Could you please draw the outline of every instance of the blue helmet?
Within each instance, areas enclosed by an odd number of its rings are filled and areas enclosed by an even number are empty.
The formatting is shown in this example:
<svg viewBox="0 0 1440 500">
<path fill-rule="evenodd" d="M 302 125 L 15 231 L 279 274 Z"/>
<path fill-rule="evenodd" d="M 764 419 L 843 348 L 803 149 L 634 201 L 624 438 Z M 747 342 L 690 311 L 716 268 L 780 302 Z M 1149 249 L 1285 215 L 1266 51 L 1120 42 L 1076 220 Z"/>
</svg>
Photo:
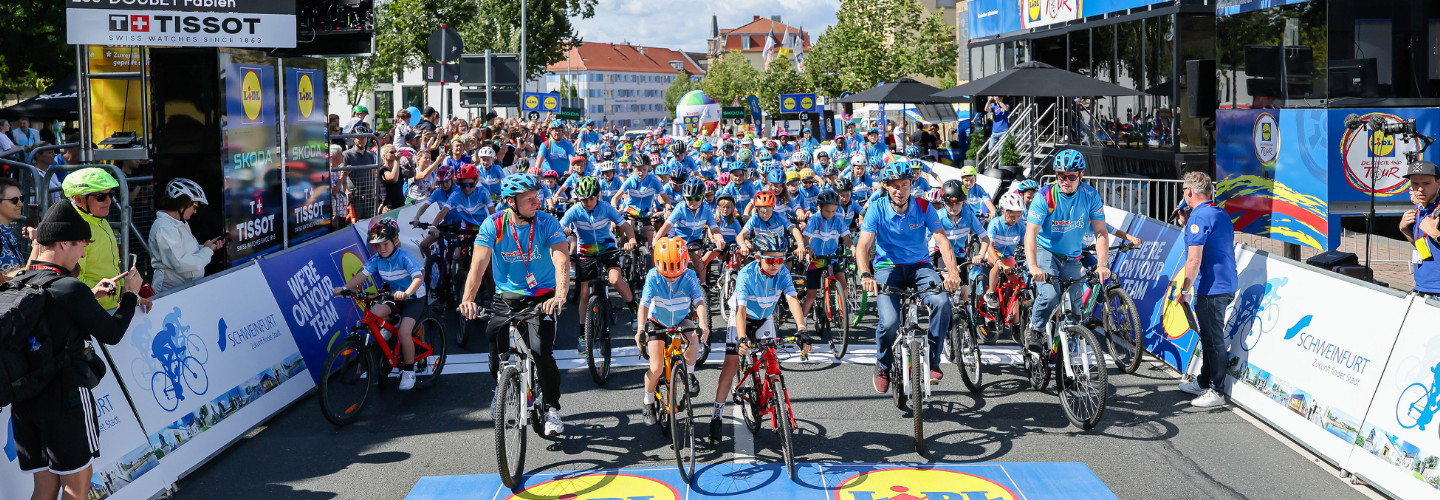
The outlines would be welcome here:
<svg viewBox="0 0 1440 500">
<path fill-rule="evenodd" d="M 1016 187 L 1016 191 L 1039 190 L 1039 185 L 1035 180 L 1026 179 L 1019 182 Z"/>
<path fill-rule="evenodd" d="M 787 183 L 786 174 L 785 169 L 779 168 L 772 168 L 767 171 L 766 178 L 767 182 L 781 184 Z"/>
<path fill-rule="evenodd" d="M 708 142 L 705 142 L 698 148 L 700 152 L 713 152 L 714 146 Z"/>
<path fill-rule="evenodd" d="M 755 157 L 757 161 L 764 161 L 772 159 L 773 155 L 768 149 L 761 148 Z"/>
<path fill-rule="evenodd" d="M 1086 162 L 1083 156 L 1079 151 L 1072 149 L 1067 149 L 1056 154 L 1053 165 L 1056 172 L 1083 172 L 1086 166 Z"/>
<path fill-rule="evenodd" d="M 705 180 L 700 177 L 691 177 L 683 184 L 683 193 L 685 197 L 690 198 L 700 197 L 704 195 L 705 191 Z"/>
<path fill-rule="evenodd" d="M 880 173 L 880 177 L 883 182 L 905 179 L 912 179 L 913 175 L 912 170 L 906 161 L 892 161 L 884 167 Z"/>
<path fill-rule="evenodd" d="M 729 163 L 728 168 L 729 171 L 744 170 L 748 169 L 748 165 L 744 162 L 738 161 L 733 161 Z"/>
<path fill-rule="evenodd" d="M 921 155 L 921 149 L 916 145 L 913 144 L 906 147 L 905 151 L 905 155 L 912 157 L 917 157 Z"/>
<path fill-rule="evenodd" d="M 550 122 L 549 128 L 553 129 L 558 128 L 563 128 L 564 124 L 562 121 L 557 119 Z"/>
<path fill-rule="evenodd" d="M 759 252 L 782 252 L 786 251 L 785 244 L 779 236 L 774 232 L 767 230 L 755 230 L 751 236 L 751 242 Z"/>
<path fill-rule="evenodd" d="M 879 167 L 884 166 L 884 162 L 882 156 L 873 156 L 869 158 L 868 163 L 870 167 Z"/>
<path fill-rule="evenodd" d="M 673 159 L 672 161 L 659 164 L 655 167 L 654 172 L 657 175 L 664 175 L 668 176 L 672 174 L 672 169 Z"/>
<path fill-rule="evenodd" d="M 526 192 L 538 190 L 540 185 L 538 181 L 534 176 L 524 173 L 515 173 L 507 176 L 503 179 L 501 187 L 501 197 L 508 197 L 517 196 Z"/>
</svg>

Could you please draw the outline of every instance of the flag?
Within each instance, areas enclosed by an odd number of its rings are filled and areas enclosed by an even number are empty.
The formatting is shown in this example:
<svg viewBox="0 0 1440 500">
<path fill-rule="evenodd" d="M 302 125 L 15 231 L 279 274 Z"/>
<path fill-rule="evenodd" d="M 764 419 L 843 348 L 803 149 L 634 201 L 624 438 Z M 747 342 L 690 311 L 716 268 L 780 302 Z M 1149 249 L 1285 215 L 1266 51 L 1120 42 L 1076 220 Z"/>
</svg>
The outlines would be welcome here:
<svg viewBox="0 0 1440 500">
<path fill-rule="evenodd" d="M 775 43 L 773 33 L 773 23 L 769 32 L 769 33 L 766 37 L 766 41 L 762 51 L 765 64 L 768 67 L 773 58 L 773 51 L 775 48 Z"/>
<path fill-rule="evenodd" d="M 796 48 L 795 62 L 797 70 L 804 71 L 804 50 L 803 25 L 802 25 L 796 35 L 794 44 Z"/>
</svg>

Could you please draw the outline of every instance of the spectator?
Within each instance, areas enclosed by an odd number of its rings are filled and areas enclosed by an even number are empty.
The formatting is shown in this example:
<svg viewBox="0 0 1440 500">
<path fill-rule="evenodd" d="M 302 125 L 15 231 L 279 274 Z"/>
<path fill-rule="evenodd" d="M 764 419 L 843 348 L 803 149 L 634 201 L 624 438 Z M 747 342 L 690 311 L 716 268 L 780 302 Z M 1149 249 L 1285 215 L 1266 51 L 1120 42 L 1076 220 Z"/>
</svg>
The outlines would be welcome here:
<svg viewBox="0 0 1440 500">
<path fill-rule="evenodd" d="M 383 213 L 404 206 L 406 202 L 403 188 L 404 180 L 415 176 L 415 170 L 410 158 L 402 157 L 393 145 L 386 145 L 381 148 L 381 162 L 378 174 L 381 182 L 380 193 L 380 207 L 377 213 Z"/>
<path fill-rule="evenodd" d="M 61 137 L 55 129 L 55 122 L 47 120 L 40 123 L 39 135 L 41 140 L 49 142 L 53 144 L 60 144 Z"/>
<path fill-rule="evenodd" d="M 436 127 L 435 123 L 439 120 L 439 113 L 432 107 L 427 106 L 421 113 L 421 120 L 414 128 L 419 131 L 426 132 L 432 132 L 436 131 Z"/>
<path fill-rule="evenodd" d="M 415 147 L 411 142 L 416 138 L 417 134 L 409 125 L 411 114 L 408 109 L 402 109 L 396 112 L 392 134 L 392 143 L 398 146 L 406 146 Z"/>
<path fill-rule="evenodd" d="M 329 114 L 327 121 L 326 129 L 328 137 L 344 133 L 340 123 L 340 117 L 336 114 Z M 343 148 L 345 145 L 345 139 L 332 139 L 329 141 L 333 144 L 339 145 Z"/>
<path fill-rule="evenodd" d="M 1414 291 L 1423 297 L 1427 297 L 1440 295 L 1440 260 L 1436 260 L 1440 253 L 1440 231 L 1437 225 L 1437 196 L 1440 192 L 1440 172 L 1434 163 L 1427 161 L 1418 161 L 1410 165 L 1405 176 L 1410 182 L 1410 199 L 1415 208 L 1404 213 L 1399 228 L 1414 245 L 1418 259 L 1414 266 Z"/>
<path fill-rule="evenodd" d="M 347 122 L 343 128 L 344 133 L 367 133 L 373 130 L 365 120 L 369 114 L 368 110 L 365 106 L 356 104 L 352 109 L 352 118 Z"/>
<path fill-rule="evenodd" d="M 406 194 L 409 202 L 423 201 L 427 199 L 436 186 L 436 179 L 434 171 L 442 162 L 431 156 L 429 151 L 423 149 L 415 153 L 413 161 L 415 166 L 413 179 Z"/>
<path fill-rule="evenodd" d="M 329 150 L 330 167 L 332 172 L 331 181 L 332 198 L 334 202 L 334 226 L 338 227 L 342 225 L 341 220 L 352 224 L 356 219 L 355 215 L 351 209 L 350 198 L 352 184 L 349 178 L 349 171 L 335 171 L 335 169 L 342 166 L 344 151 L 340 145 L 331 144 Z"/>
<path fill-rule="evenodd" d="M 49 169 L 58 163 L 55 162 L 56 155 L 54 150 L 45 150 L 33 155 L 27 159 L 36 167 L 42 176 L 49 176 Z M 50 194 L 50 202 L 53 203 L 60 200 L 62 196 L 60 191 L 63 175 L 50 176 L 49 184 Z M 50 144 L 42 141 L 36 145 L 36 148 L 48 146 Z"/>
<path fill-rule="evenodd" d="M 69 198 L 82 219 L 90 225 L 91 238 L 96 245 L 89 248 L 80 259 L 80 280 L 90 286 L 94 286 L 104 280 L 120 274 L 121 264 L 117 237 L 106 219 L 109 215 L 115 201 L 119 182 L 103 168 L 91 167 L 76 171 L 67 176 L 62 186 L 65 197 Z M 113 309 L 118 302 L 114 295 L 98 298 L 105 309 Z M 140 280 L 138 275 L 132 279 Z"/>
<path fill-rule="evenodd" d="M 14 178 L 0 177 L 0 283 L 3 283 L 12 272 L 23 267 L 28 256 L 21 250 L 17 236 L 12 230 L 10 225 L 23 218 L 24 201 L 19 183 Z"/>
<path fill-rule="evenodd" d="M 104 361 L 94 355 L 88 346 L 90 338 L 114 346 L 122 340 L 139 301 L 140 282 L 137 270 L 102 280 L 92 288 L 69 276 L 92 240 L 91 226 L 68 202 L 53 204 L 37 228 L 37 239 L 41 249 L 29 269 L 15 278 L 20 280 L 53 279 L 45 288 L 49 298 L 45 303 L 42 317 L 54 346 L 62 351 L 61 358 L 75 360 L 61 365 L 49 384 L 37 396 L 13 404 L 11 421 L 19 468 L 33 477 L 33 498 L 55 499 L 62 494 L 65 500 L 89 499 L 93 471 L 90 463 L 100 455 L 96 405 L 91 391 L 104 375 Z M 96 296 L 114 297 L 117 283 L 123 279 L 124 291 L 115 314 L 110 316 L 96 301 Z M 134 273 L 136 278 L 124 279 Z"/>
<path fill-rule="evenodd" d="M 993 151 L 996 146 L 1002 144 L 1002 141 L 1010 125 L 1008 118 L 1009 118 L 1010 106 L 1004 103 L 1003 98 L 996 96 L 991 96 L 987 102 L 986 110 L 990 112 L 992 116 L 991 120 L 992 126 L 991 134 L 985 145 L 986 151 Z"/>
<path fill-rule="evenodd" d="M 155 252 L 152 256 L 154 271 L 151 285 L 157 293 L 180 286 L 204 276 L 206 267 L 210 262 L 214 253 L 224 247 L 226 242 L 223 235 L 201 243 L 193 235 L 188 223 L 201 205 L 209 205 L 203 190 L 196 182 L 185 178 L 175 178 L 166 185 L 166 196 L 150 230 L 148 239 L 149 247 Z"/>
<path fill-rule="evenodd" d="M 1190 402 L 1192 406 L 1203 407 L 1223 406 L 1226 402 L 1223 393 L 1229 357 L 1225 336 L 1224 312 L 1234 299 L 1238 278 L 1234 254 L 1234 228 L 1229 214 L 1214 203 L 1212 179 L 1204 172 L 1192 171 L 1183 175 L 1185 202 L 1191 208 L 1184 234 L 1188 248 L 1183 280 L 1180 289 L 1180 300 L 1193 305 L 1203 357 L 1201 370 L 1195 381 L 1181 384 L 1180 390 L 1198 396 Z M 1192 297 L 1191 284 L 1196 286 Z"/>
<path fill-rule="evenodd" d="M 39 131 L 30 127 L 30 121 L 26 118 L 20 118 L 15 129 L 10 132 L 15 144 L 22 147 L 31 147 L 41 141 Z"/>
<path fill-rule="evenodd" d="M 16 147 L 16 146 L 10 136 L 10 124 L 8 120 L 4 119 L 0 119 L 0 152 L 7 151 Z"/>
<path fill-rule="evenodd" d="M 377 164 L 376 155 L 367 148 L 369 139 L 363 137 L 351 138 L 352 148 L 345 150 L 342 155 L 344 166 L 368 166 Z"/>
<path fill-rule="evenodd" d="M 27 159 L 29 163 L 43 170 L 47 170 L 58 163 L 55 161 L 58 155 L 58 151 L 54 149 L 48 149 L 40 151 L 35 151 L 44 148 L 49 148 L 54 144 L 44 140 L 34 143 L 30 148 L 30 152 Z"/>
</svg>

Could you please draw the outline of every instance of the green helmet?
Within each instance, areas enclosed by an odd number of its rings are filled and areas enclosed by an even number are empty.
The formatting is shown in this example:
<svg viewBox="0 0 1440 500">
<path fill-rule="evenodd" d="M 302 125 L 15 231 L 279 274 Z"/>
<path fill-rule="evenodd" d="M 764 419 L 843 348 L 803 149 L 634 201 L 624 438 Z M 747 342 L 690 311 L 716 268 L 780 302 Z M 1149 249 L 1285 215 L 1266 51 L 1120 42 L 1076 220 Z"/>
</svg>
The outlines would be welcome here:
<svg viewBox="0 0 1440 500">
<path fill-rule="evenodd" d="M 575 198 L 583 200 L 599 195 L 599 183 L 595 177 L 584 177 L 579 180 L 574 190 Z"/>
<path fill-rule="evenodd" d="M 748 149 L 741 149 L 736 155 L 736 160 L 747 163 L 751 160 L 753 156 L 752 152 Z"/>
<path fill-rule="evenodd" d="M 118 188 L 118 183 L 112 175 L 104 169 L 96 167 L 91 167 L 75 171 L 66 176 L 62 184 L 64 195 L 68 197 L 91 193 L 103 192 Z"/>
<path fill-rule="evenodd" d="M 965 176 L 973 176 L 978 174 L 977 169 L 973 166 L 963 166 L 960 171 L 960 176 L 964 177 Z"/>
<path fill-rule="evenodd" d="M 363 105 L 356 105 L 352 108 L 352 112 L 357 114 L 362 113 L 369 114 L 368 109 Z"/>
</svg>

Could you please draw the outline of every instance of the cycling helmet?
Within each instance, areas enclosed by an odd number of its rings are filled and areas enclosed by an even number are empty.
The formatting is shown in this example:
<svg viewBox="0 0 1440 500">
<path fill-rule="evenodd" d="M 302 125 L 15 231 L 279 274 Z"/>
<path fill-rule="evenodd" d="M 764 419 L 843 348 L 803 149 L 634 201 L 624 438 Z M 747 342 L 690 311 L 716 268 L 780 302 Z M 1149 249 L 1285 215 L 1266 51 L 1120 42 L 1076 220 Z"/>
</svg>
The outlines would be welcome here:
<svg viewBox="0 0 1440 500">
<path fill-rule="evenodd" d="M 166 188 L 167 196 L 172 199 L 177 199 L 183 196 L 192 201 L 208 205 L 208 201 L 202 188 L 192 180 L 184 178 L 175 178 L 168 183 Z"/>
<path fill-rule="evenodd" d="M 792 155 L 791 160 L 794 163 L 809 163 L 811 159 L 810 151 L 806 150 L 801 150 Z"/>
<path fill-rule="evenodd" d="M 824 169 L 823 175 L 827 177 L 831 177 L 838 176 L 840 173 L 839 169 L 832 167 Z"/>
<path fill-rule="evenodd" d="M 399 229 L 398 225 L 394 219 L 384 218 L 379 218 L 371 227 L 368 232 L 368 243 L 375 244 L 391 240 L 399 236 Z"/>
<path fill-rule="evenodd" d="M 1083 172 L 1086 166 L 1086 162 L 1083 156 L 1079 151 L 1072 149 L 1066 149 L 1056 155 L 1054 161 L 1054 170 L 1057 172 Z"/>
<path fill-rule="evenodd" d="M 749 149 L 742 149 L 736 153 L 736 161 L 743 163 L 748 163 L 753 159 L 754 155 Z"/>
<path fill-rule="evenodd" d="M 549 129 L 564 129 L 564 123 L 560 120 L 552 120 L 549 125 Z"/>
<path fill-rule="evenodd" d="M 755 156 L 756 160 L 761 161 L 765 161 L 773 159 L 773 154 L 769 150 L 765 149 L 761 149 Z"/>
<path fill-rule="evenodd" d="M 729 184 L 731 180 L 731 176 L 729 172 L 721 172 L 717 177 L 716 182 L 721 185 Z"/>
<path fill-rule="evenodd" d="M 686 144 L 682 141 L 676 141 L 671 144 L 669 149 L 672 154 L 677 157 L 682 157 L 686 154 L 687 150 Z"/>
<path fill-rule="evenodd" d="M 785 252 L 785 243 L 775 232 L 763 230 L 758 231 L 753 231 L 751 235 L 751 242 L 759 252 Z"/>
<path fill-rule="evenodd" d="M 558 179 L 560 177 L 559 173 L 552 169 L 543 171 L 542 177 L 553 177 Z"/>
<path fill-rule="evenodd" d="M 647 147 L 648 152 L 652 154 L 659 153 L 663 148 L 657 143 L 652 143 Z"/>
<path fill-rule="evenodd" d="M 457 171 L 454 176 L 454 179 L 458 182 L 467 179 L 478 179 L 479 175 L 478 170 L 473 164 L 463 164 Z"/>
<path fill-rule="evenodd" d="M 719 202 L 723 200 L 729 200 L 733 203 L 735 202 L 735 198 L 733 194 L 727 193 L 719 193 L 716 198 L 715 201 L 716 206 L 718 207 Z"/>
<path fill-rule="evenodd" d="M 815 153 L 814 155 L 817 159 L 822 157 L 826 158 L 830 158 L 830 154 L 826 151 L 822 150 Z"/>
<path fill-rule="evenodd" d="M 815 177 L 815 173 L 813 169 L 807 167 L 799 170 L 798 173 L 800 179 L 811 179 Z"/>
<path fill-rule="evenodd" d="M 601 161 L 613 161 L 616 157 L 616 153 L 611 150 L 604 150 L 601 155 Z"/>
<path fill-rule="evenodd" d="M 522 173 L 516 173 L 508 175 L 504 178 L 501 184 L 501 197 L 511 197 L 539 189 L 539 184 L 536 178 L 530 174 Z"/>
<path fill-rule="evenodd" d="M 916 145 L 910 145 L 905 148 L 904 153 L 906 156 L 913 157 L 917 157 L 921 155 L 921 149 Z"/>
<path fill-rule="evenodd" d="M 717 190 L 717 185 L 716 181 L 712 181 L 706 180 L 704 183 L 704 188 L 706 193 L 709 194 L 715 193 Z"/>
<path fill-rule="evenodd" d="M 977 169 L 973 166 L 965 166 L 960 169 L 959 175 L 962 177 L 969 176 L 974 176 L 978 174 Z"/>
<path fill-rule="evenodd" d="M 740 143 L 741 145 L 748 146 L 753 145 L 754 142 L 752 138 L 748 136 L 741 138 Z"/>
<path fill-rule="evenodd" d="M 667 162 L 665 163 L 660 163 L 655 167 L 654 172 L 657 175 L 663 175 L 667 176 L 671 175 L 672 171 L 671 164 Z"/>
<path fill-rule="evenodd" d="M 655 153 L 650 154 L 645 156 L 647 160 L 649 165 L 657 167 L 662 164 L 662 159 L 660 155 Z"/>
<path fill-rule="evenodd" d="M 923 161 L 918 159 L 912 159 L 907 160 L 909 164 L 912 169 L 923 169 L 925 166 Z"/>
<path fill-rule="evenodd" d="M 476 155 L 477 157 L 482 158 L 488 157 L 491 158 L 495 157 L 495 150 L 488 146 L 480 148 Z"/>
<path fill-rule="evenodd" d="M 592 154 L 600 152 L 600 146 L 597 144 L 592 144 L 587 147 L 587 152 Z"/>
<path fill-rule="evenodd" d="M 436 167 L 435 172 L 437 182 L 443 182 L 451 179 L 451 178 L 454 173 L 454 169 L 448 165 L 443 164 Z"/>
<path fill-rule="evenodd" d="M 683 195 L 687 198 L 703 197 L 705 190 L 705 181 L 699 177 L 688 178 L 683 185 Z"/>
<path fill-rule="evenodd" d="M 604 161 L 599 164 L 598 167 L 599 172 L 603 173 L 604 172 L 615 171 L 617 168 L 615 162 L 609 161 Z M 622 162 L 626 161 L 623 157 L 620 161 Z"/>
<path fill-rule="evenodd" d="M 880 173 L 881 181 L 886 182 L 904 179 L 913 179 L 913 174 L 907 163 L 900 161 L 895 161 L 886 165 Z"/>
<path fill-rule="evenodd" d="M 714 146 L 707 142 L 702 142 L 698 148 L 699 152 L 705 153 L 706 152 L 713 152 Z"/>
<path fill-rule="evenodd" d="M 923 198 L 930 202 L 938 204 L 942 201 L 943 193 L 940 188 L 936 188 L 925 192 L 923 195 Z"/>
<path fill-rule="evenodd" d="M 569 162 L 571 166 L 578 165 L 583 165 L 588 163 L 588 161 L 585 157 L 581 156 L 572 156 Z"/>
<path fill-rule="evenodd" d="M 883 158 L 879 156 L 876 156 L 868 159 L 868 165 L 873 168 L 877 168 L 881 167 L 885 165 Z"/>
<path fill-rule="evenodd" d="M 744 170 L 748 169 L 747 163 L 740 161 L 734 161 L 729 164 L 728 170 L 732 172 L 738 170 Z"/>
<path fill-rule="evenodd" d="M 766 190 L 761 190 L 754 195 L 752 201 L 758 207 L 773 207 L 776 202 L 776 197 L 773 192 Z"/>
<path fill-rule="evenodd" d="M 1023 211 L 1024 210 L 1022 197 L 1017 193 L 1011 192 L 1002 196 L 1000 200 L 1000 208 L 1003 210 Z"/>
<path fill-rule="evenodd" d="M 797 181 L 801 179 L 801 173 L 793 170 L 791 170 L 786 172 L 785 176 L 785 180 L 787 183 L 791 181 Z"/>
<path fill-rule="evenodd" d="M 787 177 L 785 171 L 779 168 L 770 168 L 766 174 L 766 181 L 771 183 L 782 184 L 787 183 Z"/>
<path fill-rule="evenodd" d="M 1014 191 L 1022 192 L 1032 190 L 1039 190 L 1039 185 L 1035 180 L 1026 179 L 1019 182 L 1016 187 Z"/>
<path fill-rule="evenodd" d="M 853 191 L 854 184 L 850 178 L 842 178 L 837 179 L 834 183 L 834 190 L 838 192 Z"/>
<path fill-rule="evenodd" d="M 817 198 L 816 203 L 817 206 L 823 206 L 827 204 L 831 204 L 838 205 L 840 202 L 840 197 L 837 192 L 829 189 L 825 189 L 820 192 Z"/>
<path fill-rule="evenodd" d="M 850 157 L 851 161 L 858 164 L 864 164 L 867 159 L 867 155 L 862 151 L 856 151 L 852 153 L 851 152 Z"/>
<path fill-rule="evenodd" d="M 575 198 L 583 200 L 599 195 L 599 183 L 595 177 L 583 177 L 577 182 L 574 192 Z"/>
<path fill-rule="evenodd" d="M 943 182 L 943 200 L 947 202 L 961 202 L 965 201 L 967 196 L 966 191 L 962 182 L 954 179 Z"/>
<path fill-rule="evenodd" d="M 656 242 L 654 252 L 655 265 L 658 272 L 664 276 L 672 278 L 681 276 L 686 270 L 686 264 L 688 260 L 687 245 L 682 237 L 662 237 Z"/>
<path fill-rule="evenodd" d="M 62 184 L 64 195 L 70 197 L 91 193 L 103 192 L 118 188 L 118 182 L 108 171 L 98 167 L 89 167 L 72 172 L 66 176 Z"/>
</svg>

